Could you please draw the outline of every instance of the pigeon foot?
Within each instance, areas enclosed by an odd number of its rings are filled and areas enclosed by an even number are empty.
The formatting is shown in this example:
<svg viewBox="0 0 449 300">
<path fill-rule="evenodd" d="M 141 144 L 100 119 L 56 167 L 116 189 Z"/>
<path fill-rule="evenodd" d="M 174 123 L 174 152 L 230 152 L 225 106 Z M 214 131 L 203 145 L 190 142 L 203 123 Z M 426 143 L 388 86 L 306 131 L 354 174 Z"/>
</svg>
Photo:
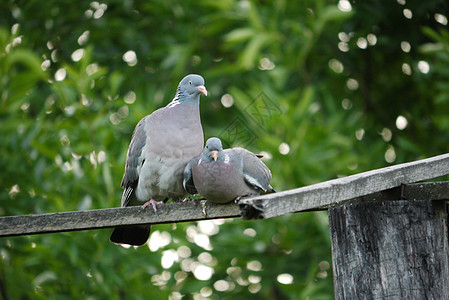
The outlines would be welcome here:
<svg viewBox="0 0 449 300">
<path fill-rule="evenodd" d="M 157 205 L 159 205 L 163 203 L 163 201 L 157 201 L 153 198 L 143 204 L 141 208 L 141 209 L 145 209 L 147 206 L 151 205 L 155 213 L 157 213 Z"/>
<path fill-rule="evenodd" d="M 186 203 L 184 202 L 193 202 L 198 201 L 207 200 L 207 199 L 203 197 L 199 198 L 193 198 L 189 196 L 185 198 L 180 202 Z"/>
<path fill-rule="evenodd" d="M 255 196 L 254 194 L 246 194 L 248 195 L 239 196 L 234 199 L 234 202 L 237 203 L 242 199 L 245 198 L 249 198 Z"/>
</svg>

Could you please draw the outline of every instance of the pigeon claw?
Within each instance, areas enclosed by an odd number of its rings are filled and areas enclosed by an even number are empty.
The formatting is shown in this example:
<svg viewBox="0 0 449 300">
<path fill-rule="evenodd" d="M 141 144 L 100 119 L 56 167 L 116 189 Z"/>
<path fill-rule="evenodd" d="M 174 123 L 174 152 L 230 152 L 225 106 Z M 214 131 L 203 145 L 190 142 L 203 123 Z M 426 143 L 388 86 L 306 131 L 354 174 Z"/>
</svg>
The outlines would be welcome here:
<svg viewBox="0 0 449 300">
<path fill-rule="evenodd" d="M 159 201 L 157 201 L 153 198 L 143 204 L 141 208 L 142 210 L 146 208 L 147 206 L 151 205 L 155 213 L 157 214 L 157 206 L 158 204 L 162 204 L 164 202 L 162 201 L 157 202 Z"/>
<path fill-rule="evenodd" d="M 248 195 L 239 196 L 234 199 L 235 204 L 236 203 L 240 203 L 238 202 L 243 198 L 252 197 L 256 195 L 250 194 L 246 194 Z"/>
</svg>

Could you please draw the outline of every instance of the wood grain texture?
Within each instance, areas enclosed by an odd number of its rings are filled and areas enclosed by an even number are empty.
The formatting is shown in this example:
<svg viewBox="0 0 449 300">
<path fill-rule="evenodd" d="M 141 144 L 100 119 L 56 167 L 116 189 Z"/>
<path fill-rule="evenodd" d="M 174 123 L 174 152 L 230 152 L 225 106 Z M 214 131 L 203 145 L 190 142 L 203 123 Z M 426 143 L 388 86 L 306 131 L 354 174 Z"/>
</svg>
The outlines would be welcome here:
<svg viewBox="0 0 449 300">
<path fill-rule="evenodd" d="M 381 191 L 398 187 L 404 184 L 430 179 L 449 174 L 449 154 L 445 154 L 439 156 L 408 163 L 401 164 L 393 166 L 357 174 L 291 190 L 241 200 L 239 203 L 243 219 L 264 219 L 278 216 L 289 213 L 323 208 L 349 200 Z"/>
<path fill-rule="evenodd" d="M 143 210 L 139 207 L 130 207 L 68 212 L 34 215 L 12 216 L 0 218 L 0 237 L 33 234 L 105 228 L 119 226 L 119 225 L 171 223 L 222 218 L 231 218 L 240 216 L 239 207 L 235 204 L 215 204 L 203 200 L 201 201 L 192 201 L 181 203 L 169 203 L 158 206 L 158 214 L 156 215 L 151 208 Z"/>
<path fill-rule="evenodd" d="M 449 299 L 449 251 L 447 219 L 447 207 L 443 201 L 405 200 L 394 201 L 345 204 L 329 208 L 329 217 L 331 237 L 334 280 L 335 299 Z"/>
<path fill-rule="evenodd" d="M 272 217 L 293 212 L 312 210 L 325 209 L 330 205 L 350 201 L 369 201 L 373 199 L 397 199 L 403 193 L 407 199 L 426 199 L 430 200 L 449 199 L 449 186 L 448 182 L 405 185 L 404 189 L 397 188 L 403 183 L 412 182 L 437 177 L 449 173 L 449 154 L 429 159 L 363 173 L 292 190 L 240 200 L 239 207 L 234 203 L 226 204 L 216 204 L 205 201 L 192 201 L 181 203 L 171 203 L 160 206 L 157 216 L 151 209 L 143 210 L 138 207 L 103 209 L 98 210 L 80 211 L 18 216 L 0 217 L 0 237 L 21 235 L 105 228 L 123 225 L 171 223 L 219 218 L 230 218 L 239 217 L 242 213 L 245 219 Z"/>
</svg>

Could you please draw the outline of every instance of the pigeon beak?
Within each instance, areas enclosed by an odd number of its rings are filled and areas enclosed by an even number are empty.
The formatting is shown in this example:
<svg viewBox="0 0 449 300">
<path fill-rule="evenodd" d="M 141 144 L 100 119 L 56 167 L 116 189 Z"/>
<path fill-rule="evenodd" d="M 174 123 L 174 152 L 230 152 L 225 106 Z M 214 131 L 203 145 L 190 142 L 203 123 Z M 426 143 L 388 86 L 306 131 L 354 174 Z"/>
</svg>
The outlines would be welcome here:
<svg viewBox="0 0 449 300">
<path fill-rule="evenodd" d="M 206 96 L 208 95 L 206 94 L 208 94 L 206 89 L 205 86 L 201 85 L 202 86 L 198 86 L 197 89 Z"/>
<path fill-rule="evenodd" d="M 214 150 L 210 151 L 210 152 L 215 162 L 216 160 L 217 162 L 218 155 L 218 151 L 217 150 Z"/>
</svg>

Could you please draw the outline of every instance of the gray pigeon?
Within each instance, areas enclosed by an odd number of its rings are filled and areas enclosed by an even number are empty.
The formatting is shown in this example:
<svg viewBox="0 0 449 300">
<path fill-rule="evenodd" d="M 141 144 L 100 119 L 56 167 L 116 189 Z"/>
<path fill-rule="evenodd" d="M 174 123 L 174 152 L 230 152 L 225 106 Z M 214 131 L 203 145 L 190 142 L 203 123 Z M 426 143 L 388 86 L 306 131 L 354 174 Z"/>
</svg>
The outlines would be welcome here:
<svg viewBox="0 0 449 300">
<path fill-rule="evenodd" d="M 184 171 L 184 178 L 183 183 L 184 187 L 188 193 L 193 194 L 199 193 L 209 201 L 217 203 L 225 203 L 234 200 L 239 200 L 241 197 L 258 195 L 262 192 L 274 192 L 274 189 L 270 186 L 271 173 L 268 167 L 260 160 L 258 156 L 247 150 L 242 148 L 234 148 L 223 150 L 221 141 L 217 138 L 209 138 L 207 142 L 202 154 L 192 159 L 187 165 Z"/>
<path fill-rule="evenodd" d="M 199 102 L 201 93 L 207 96 L 207 91 L 204 85 L 204 79 L 198 75 L 188 75 L 180 82 L 174 99 L 165 107 L 159 109 L 143 118 L 137 125 L 134 131 L 127 154 L 125 170 L 121 185 L 124 190 L 121 201 L 121 207 L 140 205 L 144 202 L 142 208 L 151 205 L 156 213 L 158 200 L 179 199 L 186 195 L 183 185 L 183 171 L 187 163 L 201 152 L 204 144 L 204 139 L 199 110 Z M 150 234 L 150 225 L 139 225 L 137 226 L 123 226 L 115 228 L 110 238 L 111 242 L 119 244 L 126 244 L 138 246 L 145 244 Z"/>
</svg>

